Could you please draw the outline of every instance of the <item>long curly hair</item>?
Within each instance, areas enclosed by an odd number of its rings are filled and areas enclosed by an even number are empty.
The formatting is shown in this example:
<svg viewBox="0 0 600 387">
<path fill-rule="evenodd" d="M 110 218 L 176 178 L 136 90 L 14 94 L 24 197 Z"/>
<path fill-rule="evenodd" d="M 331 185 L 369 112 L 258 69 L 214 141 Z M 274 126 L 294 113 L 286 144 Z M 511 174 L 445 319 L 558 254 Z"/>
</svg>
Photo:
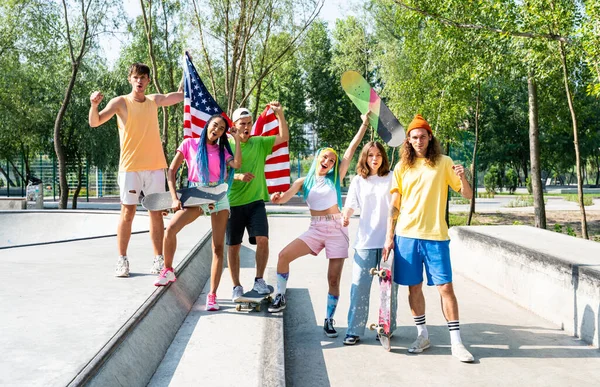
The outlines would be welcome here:
<svg viewBox="0 0 600 387">
<path fill-rule="evenodd" d="M 436 163 L 442 154 L 441 146 L 439 142 L 435 136 L 431 135 L 431 139 L 428 145 L 425 157 L 425 165 L 432 167 L 436 166 Z M 416 152 L 410 143 L 408 136 L 404 141 L 402 148 L 401 160 L 400 161 L 402 170 L 411 169 L 414 165 L 415 161 L 417 158 Z"/>
<path fill-rule="evenodd" d="M 369 141 L 363 148 L 358 159 L 356 170 L 357 174 L 366 179 L 370 174 L 370 169 L 368 165 L 368 154 L 372 147 L 376 147 L 380 152 L 382 156 L 382 162 L 377 172 L 377 176 L 386 176 L 390 171 L 390 165 L 388 157 L 386 152 L 382 144 L 376 141 Z"/>
</svg>

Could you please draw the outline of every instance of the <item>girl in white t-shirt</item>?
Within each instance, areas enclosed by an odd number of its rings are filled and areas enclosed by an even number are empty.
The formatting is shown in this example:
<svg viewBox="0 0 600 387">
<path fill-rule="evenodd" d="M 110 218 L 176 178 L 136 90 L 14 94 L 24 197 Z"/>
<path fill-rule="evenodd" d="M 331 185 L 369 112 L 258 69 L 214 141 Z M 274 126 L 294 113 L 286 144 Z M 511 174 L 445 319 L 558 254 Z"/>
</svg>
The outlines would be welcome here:
<svg viewBox="0 0 600 387">
<path fill-rule="evenodd" d="M 192 222 L 204 213 L 211 215 L 213 256 L 211 271 L 211 288 L 207 296 L 206 309 L 210 311 L 218 310 L 219 306 L 216 300 L 216 293 L 221 277 L 220 273 L 223 263 L 224 239 L 229 213 L 229 203 L 226 196 L 217 203 L 195 207 L 182 208 L 181 203 L 176 194 L 175 185 L 176 173 L 185 159 L 188 167 L 188 186 L 210 186 L 228 182 L 230 187 L 233 176 L 233 169 L 241 167 L 241 152 L 239 134 L 232 134 L 235 141 L 235 156 L 233 156 L 226 132 L 228 122 L 220 115 L 213 115 L 207 122 L 199 138 L 186 138 L 179 147 L 168 169 L 168 180 L 169 190 L 173 199 L 172 208 L 176 211 L 165 232 L 163 245 L 164 257 L 164 268 L 155 282 L 155 286 L 164 286 L 176 280 L 172 266 L 173 258 L 176 248 L 177 240 L 176 235 L 183 227 Z"/>
<path fill-rule="evenodd" d="M 353 179 L 350 186 L 343 211 L 343 224 L 346 226 L 355 210 L 360 210 L 360 218 L 357 234 L 353 246 L 355 250 L 354 259 L 350 306 L 348 316 L 348 328 L 343 344 L 352 345 L 359 341 L 360 336 L 364 335 L 369 309 L 370 292 L 373 276 L 369 273 L 370 269 L 379 265 L 386 235 L 387 223 L 391 197 L 390 188 L 393 175 L 390 171 L 390 165 L 383 145 L 378 142 L 370 142 L 365 145 L 361 152 L 356 169 L 357 174 Z M 396 325 L 397 285 L 393 283 L 392 293 L 391 332 L 395 331 Z"/>
</svg>

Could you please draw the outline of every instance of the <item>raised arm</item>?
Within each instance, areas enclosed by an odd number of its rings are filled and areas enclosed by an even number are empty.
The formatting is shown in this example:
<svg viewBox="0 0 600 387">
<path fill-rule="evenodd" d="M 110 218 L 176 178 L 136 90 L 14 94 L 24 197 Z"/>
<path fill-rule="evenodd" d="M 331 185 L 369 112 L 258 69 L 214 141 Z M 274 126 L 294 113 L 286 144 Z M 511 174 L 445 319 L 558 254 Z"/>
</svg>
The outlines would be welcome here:
<svg viewBox="0 0 600 387">
<path fill-rule="evenodd" d="M 242 161 L 241 149 L 240 142 L 240 138 L 239 136 L 236 131 L 236 133 L 232 133 L 232 135 L 235 141 L 235 146 L 234 157 L 229 163 L 230 168 L 238 169 L 241 167 Z M 234 177 L 235 179 L 235 174 Z"/>
<path fill-rule="evenodd" d="M 269 104 L 271 108 L 276 116 L 279 122 L 279 132 L 276 136 L 276 139 L 274 145 L 278 145 L 289 140 L 289 130 L 287 122 L 284 116 L 283 109 L 281 105 L 278 101 L 271 101 Z"/>
<path fill-rule="evenodd" d="M 362 140 L 367 129 L 368 125 L 368 117 L 371 112 L 366 112 L 368 113 L 360 116 L 363 120 L 361 125 L 358 131 L 350 143 L 347 149 L 344 154 L 339 167 L 339 176 L 341 182 L 343 180 L 347 172 L 354 154 L 358 146 Z"/>
<path fill-rule="evenodd" d="M 305 177 L 301 177 L 295 181 L 287 191 L 283 193 L 279 192 L 273 193 L 270 198 L 274 204 L 283 204 L 289 201 L 294 195 L 298 193 L 304 183 Z"/>
<path fill-rule="evenodd" d="M 155 94 L 154 99 L 157 106 L 170 106 L 178 103 L 184 101 L 183 84 L 183 78 L 180 83 L 177 91 L 165 94 Z"/>
<path fill-rule="evenodd" d="M 383 250 L 382 254 L 384 261 L 387 261 L 390 251 L 392 251 L 394 247 L 394 238 L 395 230 L 398 218 L 400 214 L 401 197 L 400 193 L 396 191 L 392 194 L 391 198 L 390 207 L 387 224 L 386 239 Z"/>
<path fill-rule="evenodd" d="M 473 195 L 473 191 L 465 175 L 465 171 L 463 166 L 461 165 L 453 165 L 452 167 L 454 171 L 455 174 L 460 178 L 462 187 L 460 191 L 461 196 L 462 196 L 467 199 L 472 199 Z"/>
<path fill-rule="evenodd" d="M 112 118 L 114 115 L 122 112 L 124 108 L 124 101 L 122 97 L 117 97 L 110 100 L 104 109 L 100 112 L 98 111 L 98 107 L 104 97 L 102 93 L 98 91 L 96 91 L 91 94 L 90 99 L 91 106 L 89 112 L 89 125 L 92 127 L 97 127 L 103 124 Z"/>
</svg>

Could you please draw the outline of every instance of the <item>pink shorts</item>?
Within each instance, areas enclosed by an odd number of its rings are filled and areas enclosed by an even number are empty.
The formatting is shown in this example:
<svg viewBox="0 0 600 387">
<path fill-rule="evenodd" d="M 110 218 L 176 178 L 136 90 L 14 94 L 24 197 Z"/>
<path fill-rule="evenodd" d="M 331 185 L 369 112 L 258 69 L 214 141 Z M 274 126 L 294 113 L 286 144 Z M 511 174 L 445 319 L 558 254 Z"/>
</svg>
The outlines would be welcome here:
<svg viewBox="0 0 600 387">
<path fill-rule="evenodd" d="M 348 258 L 349 243 L 348 228 L 342 226 L 342 221 L 341 214 L 335 214 L 324 216 L 315 216 L 311 217 L 311 224 L 308 230 L 298 238 L 306 243 L 311 250 L 313 255 L 318 255 L 324 247 L 325 248 L 326 258 L 330 259 L 335 258 Z"/>
</svg>

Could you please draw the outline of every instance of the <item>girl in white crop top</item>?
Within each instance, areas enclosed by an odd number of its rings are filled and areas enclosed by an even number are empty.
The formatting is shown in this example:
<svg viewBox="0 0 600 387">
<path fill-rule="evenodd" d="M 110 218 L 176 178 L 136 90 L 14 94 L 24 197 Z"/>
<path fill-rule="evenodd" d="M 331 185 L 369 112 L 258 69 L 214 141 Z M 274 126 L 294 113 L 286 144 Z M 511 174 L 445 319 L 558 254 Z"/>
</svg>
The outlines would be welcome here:
<svg viewBox="0 0 600 387">
<path fill-rule="evenodd" d="M 318 150 L 307 176 L 297 179 L 286 193 L 275 193 L 271 195 L 271 201 L 276 204 L 281 204 L 285 203 L 303 188 L 304 198 L 310 210 L 311 216 L 311 225 L 308 231 L 290 243 L 280 252 L 277 267 L 277 295 L 269 308 L 269 312 L 276 312 L 285 308 L 286 304 L 285 295 L 290 263 L 300 257 L 310 254 L 317 255 L 324 247 L 329 261 L 328 276 L 329 287 L 327 307 L 327 314 L 324 326 L 325 333 L 330 337 L 336 337 L 337 333 L 333 327 L 333 317 L 339 296 L 339 285 L 344 261 L 348 256 L 348 229 L 342 225 L 341 207 L 342 209 L 340 182 L 345 176 L 353 156 L 366 131 L 369 121 L 368 114 L 360 116 L 363 121 L 357 133 L 352 140 L 340 161 L 336 152 L 331 148 L 322 148 Z"/>
</svg>

